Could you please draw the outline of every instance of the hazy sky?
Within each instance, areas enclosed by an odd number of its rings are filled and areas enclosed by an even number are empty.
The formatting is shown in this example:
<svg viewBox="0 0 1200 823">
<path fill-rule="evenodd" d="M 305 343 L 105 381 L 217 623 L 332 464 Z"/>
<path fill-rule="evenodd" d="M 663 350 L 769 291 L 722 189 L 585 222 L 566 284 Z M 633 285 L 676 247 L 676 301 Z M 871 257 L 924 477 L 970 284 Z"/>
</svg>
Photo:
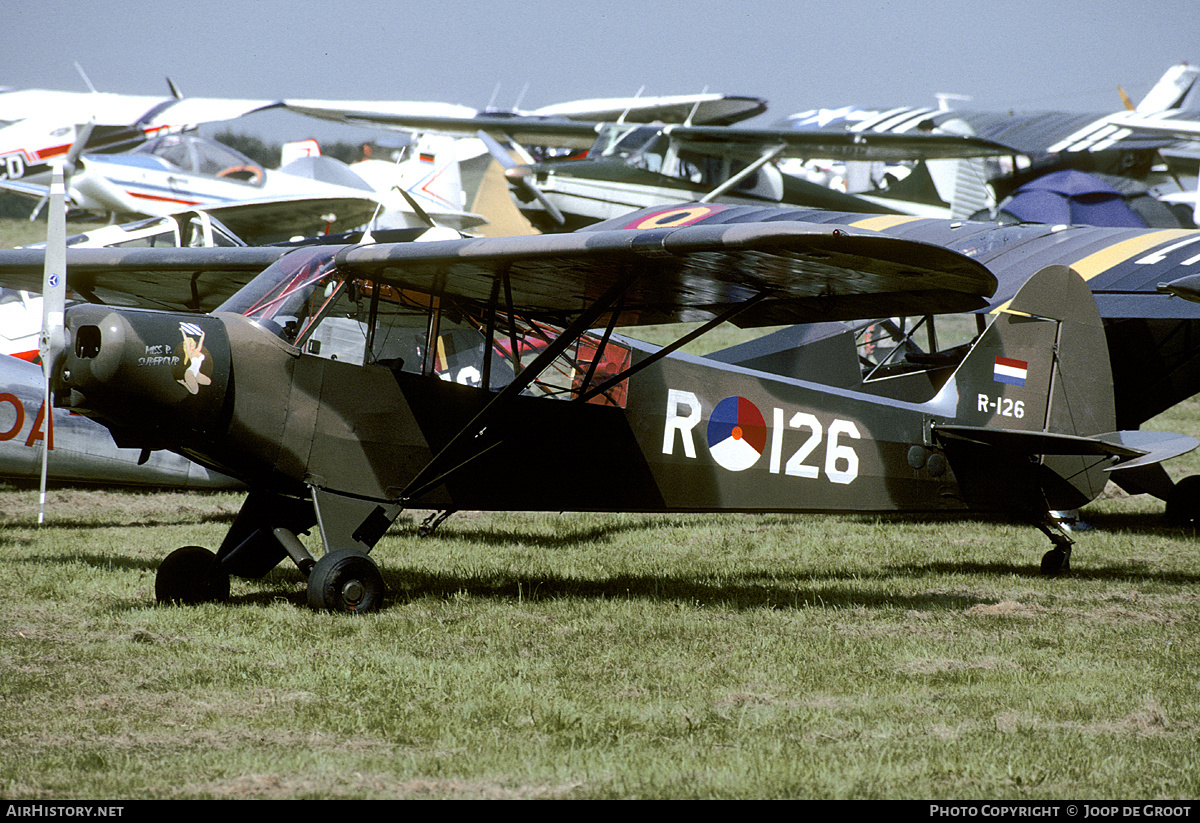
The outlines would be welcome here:
<svg viewBox="0 0 1200 823">
<path fill-rule="evenodd" d="M 39 0 L 6 8 L 0 64 L 0 86 L 85 90 L 73 64 L 78 60 L 99 91 L 164 94 L 169 75 L 187 95 L 271 99 L 283 97 L 432 100 L 484 107 L 499 87 L 495 105 L 517 105 L 527 108 L 578 98 L 646 94 L 676 94 L 708 90 L 765 97 L 772 106 L 759 125 L 793 112 L 821 106 L 932 104 L 938 91 L 972 96 L 972 108 L 1104 110 L 1119 109 L 1118 84 L 1137 100 L 1171 63 L 1200 60 L 1200 0 L 890 0 L 735 0 L 567 2 L 404 2 L 400 0 L 266 0 L 166 3 L 141 0 Z M 321 127 L 275 115 L 257 126 L 263 132 L 296 129 L 325 137 Z"/>
</svg>

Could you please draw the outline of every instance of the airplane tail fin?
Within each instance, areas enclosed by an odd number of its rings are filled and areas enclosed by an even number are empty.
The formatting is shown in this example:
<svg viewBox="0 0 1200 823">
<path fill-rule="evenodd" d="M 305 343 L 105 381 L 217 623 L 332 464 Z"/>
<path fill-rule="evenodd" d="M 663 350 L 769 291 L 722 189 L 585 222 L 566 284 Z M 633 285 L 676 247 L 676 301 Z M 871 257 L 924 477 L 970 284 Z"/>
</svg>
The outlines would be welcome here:
<svg viewBox="0 0 1200 823">
<path fill-rule="evenodd" d="M 304 157 L 316 157 L 322 155 L 319 143 L 312 138 L 303 140 L 284 143 L 281 148 L 280 169 L 297 159 Z"/>
<path fill-rule="evenodd" d="M 428 210 L 447 211 L 464 211 L 464 200 L 461 173 L 455 149 L 455 138 L 447 135 L 423 134 L 418 138 L 414 153 L 402 163 L 401 186 Z"/>
<path fill-rule="evenodd" d="M 1169 68 L 1135 107 L 1135 111 L 1141 114 L 1152 114 L 1181 107 L 1191 91 L 1200 72 L 1200 67 L 1190 66 L 1186 63 L 1180 63 Z"/>
<path fill-rule="evenodd" d="M 974 488 L 985 497 L 1007 471 L 1036 471 L 1043 500 L 1036 503 L 1052 510 L 1077 509 L 1099 495 L 1112 471 L 1142 467 L 1191 450 L 1198 444 L 1193 438 L 1147 432 L 1117 432 L 1111 368 L 1103 326 L 1088 285 L 1071 268 L 1056 265 L 1043 268 L 1030 278 L 974 345 L 948 384 L 958 391 L 955 419 L 933 428 L 965 488 Z"/>
</svg>

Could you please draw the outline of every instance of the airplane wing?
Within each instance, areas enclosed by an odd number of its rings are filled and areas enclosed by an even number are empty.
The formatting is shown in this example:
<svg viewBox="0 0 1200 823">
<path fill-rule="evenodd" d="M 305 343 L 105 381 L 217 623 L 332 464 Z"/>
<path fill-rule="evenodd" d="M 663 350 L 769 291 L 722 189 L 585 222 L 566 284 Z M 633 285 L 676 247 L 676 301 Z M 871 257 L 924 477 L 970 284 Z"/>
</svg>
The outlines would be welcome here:
<svg viewBox="0 0 1200 823">
<path fill-rule="evenodd" d="M 571 122 L 588 124 L 580 132 L 590 135 L 580 147 L 589 147 L 595 134 L 586 130 L 598 122 L 648 123 L 653 122 L 679 123 L 686 122 L 715 126 L 728 125 L 757 115 L 766 110 L 766 102 L 761 98 L 705 93 L 691 95 L 589 99 L 545 106 L 528 112 L 482 110 L 453 104 L 411 101 L 350 101 L 291 99 L 283 101 L 284 107 L 301 114 L 339 122 L 389 126 L 417 131 L 433 131 L 472 136 L 482 126 L 469 121 L 481 120 L 493 125 L 526 121 L 544 124 L 550 129 L 554 123 Z M 405 126 L 401 121 L 427 124 L 423 126 Z"/>
<path fill-rule="evenodd" d="M 513 309 L 560 324 L 586 311 L 608 290 L 628 286 L 618 320 L 620 325 L 707 320 L 734 306 L 749 305 L 734 321 L 743 327 L 908 314 L 971 311 L 983 308 L 997 281 L 985 267 L 958 253 L 940 247 L 855 229 L 800 223 L 755 223 L 671 228 L 660 224 L 678 213 L 708 210 L 704 205 L 639 218 L 625 230 L 351 246 L 336 252 L 339 268 L 404 288 L 486 304 L 499 291 L 511 296 Z M 288 251 L 277 246 L 207 249 L 68 249 L 68 288 L 94 302 L 209 311 Z M 0 250 L 0 285 L 35 291 L 41 288 L 43 249 Z"/>
<path fill-rule="evenodd" d="M 205 123 L 238 118 L 246 114 L 280 105 L 280 101 L 209 98 L 181 98 L 94 92 L 75 92 L 39 89 L 0 89 L 0 119 L 14 121 L 30 118 L 52 116 L 60 122 L 73 125 L 93 121 L 99 125 L 139 126 L 147 129 L 164 127 L 185 128 Z"/>
<path fill-rule="evenodd" d="M 284 107 L 296 112 L 351 125 L 389 128 L 406 131 L 472 137 L 480 130 L 499 132 L 520 143 L 579 149 L 589 149 L 595 141 L 599 123 L 573 120 L 562 117 L 519 115 L 497 112 L 491 113 L 440 104 L 379 104 L 366 101 L 354 102 L 287 100 Z"/>
<path fill-rule="evenodd" d="M 767 107 L 766 101 L 759 98 L 708 93 L 704 94 L 668 96 L 592 99 L 545 106 L 531 111 L 531 115 L 564 117 L 574 120 L 597 122 L 662 123 L 690 123 L 716 126 L 727 125 L 753 117 L 765 111 Z"/>
<path fill-rule="evenodd" d="M 872 232 L 799 223 L 767 223 L 670 227 L 671 220 L 709 211 L 706 206 L 691 206 L 640 217 L 623 230 L 583 231 L 567 234 L 506 237 L 348 247 L 337 254 L 338 267 L 407 289 L 486 303 L 500 293 L 516 310 L 559 324 L 589 309 L 603 293 L 625 287 L 618 325 L 708 320 L 737 305 L 748 307 L 732 321 L 743 327 L 933 312 L 958 312 L 985 305 L 997 282 L 984 266 L 942 247 L 892 239 Z"/>
<path fill-rule="evenodd" d="M 150 110 L 136 123 L 144 129 L 168 126 L 174 129 L 189 129 L 201 124 L 236 119 L 255 112 L 281 107 L 282 101 L 208 98 L 183 98 L 165 103 Z"/>
<path fill-rule="evenodd" d="M 968 135 L 918 132 L 906 133 L 873 132 L 861 133 L 812 131 L 784 129 L 753 129 L 693 126 L 667 126 L 664 130 L 673 138 L 685 143 L 712 147 L 717 145 L 742 147 L 754 151 L 778 145 L 785 146 L 781 155 L 790 157 L 891 162 L 922 159 L 948 159 L 1012 155 L 1012 150 L 1001 143 Z"/>
<path fill-rule="evenodd" d="M 785 128 L 801 131 L 847 132 L 860 135 L 892 133 L 896 134 L 941 133 L 970 134 L 1006 147 L 1008 154 L 1040 155 L 1061 152 L 1095 152 L 1118 148 L 1125 150 L 1154 150 L 1171 145 L 1173 138 L 1134 132 L 1112 121 L 1122 114 L 1106 113 L 979 111 L 963 110 L 941 111 L 925 107 L 904 107 L 873 111 L 848 107 L 843 109 L 803 112 L 787 118 L 782 124 Z"/>
<path fill-rule="evenodd" d="M 893 161 L 944 158 L 962 158 L 1011 155 L 1013 149 L 1001 143 L 970 135 L 916 132 L 906 133 L 877 132 L 811 131 L 786 128 L 750 129 L 723 126 L 665 125 L 662 130 L 674 139 L 687 143 L 702 144 L 709 150 L 716 145 L 738 148 L 754 155 L 783 145 L 782 156 L 827 159 Z M 348 108 L 339 110 L 335 119 L 348 124 L 380 126 L 416 132 L 444 133 L 459 136 L 474 136 L 480 131 L 503 135 L 516 143 L 576 149 L 591 148 L 605 123 L 542 116 L 483 113 L 468 117 L 432 113 L 406 112 L 399 108 L 369 110 Z M 285 105 L 305 113 L 313 113 L 313 109 L 298 108 L 289 100 Z"/>
<path fill-rule="evenodd" d="M 307 237 L 327 233 L 343 231 L 369 223 L 379 203 L 371 197 L 296 196 L 237 202 L 224 205 L 193 207 L 191 211 L 205 211 L 216 218 L 248 244 L 255 245 L 286 241 L 297 235 Z"/>
<path fill-rule="evenodd" d="M 135 248 L 67 249 L 67 289 L 93 302 L 152 308 L 180 309 L 190 311 L 211 311 L 290 249 L 277 247 L 224 247 L 220 248 Z M 36 292 L 41 292 L 44 264 L 44 249 L 0 249 L 0 286 Z"/>
</svg>

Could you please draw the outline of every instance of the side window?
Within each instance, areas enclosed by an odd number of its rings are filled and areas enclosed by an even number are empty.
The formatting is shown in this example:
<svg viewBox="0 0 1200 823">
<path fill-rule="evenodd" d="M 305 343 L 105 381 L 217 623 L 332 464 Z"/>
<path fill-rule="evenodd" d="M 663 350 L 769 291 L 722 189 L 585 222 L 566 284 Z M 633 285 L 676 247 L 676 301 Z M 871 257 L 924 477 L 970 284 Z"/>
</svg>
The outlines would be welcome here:
<svg viewBox="0 0 1200 823">
<path fill-rule="evenodd" d="M 500 391 L 537 360 L 560 333 L 559 328 L 518 317 L 514 323 L 498 315 L 490 325 L 477 306 L 365 281 L 321 280 L 313 275 L 297 277 L 295 283 L 313 286 L 304 310 L 298 310 L 299 300 L 286 301 L 287 309 L 274 315 L 275 322 L 294 316 L 301 329 L 295 342 L 308 355 L 360 365 L 379 365 L 394 371 L 429 377 L 468 386 Z M 525 395 L 572 400 L 587 394 L 589 403 L 625 407 L 628 381 L 606 385 L 631 365 L 631 350 L 610 340 L 601 348 L 601 338 L 587 333 L 551 362 L 523 391 Z M 489 347 L 488 328 L 492 329 Z"/>
</svg>

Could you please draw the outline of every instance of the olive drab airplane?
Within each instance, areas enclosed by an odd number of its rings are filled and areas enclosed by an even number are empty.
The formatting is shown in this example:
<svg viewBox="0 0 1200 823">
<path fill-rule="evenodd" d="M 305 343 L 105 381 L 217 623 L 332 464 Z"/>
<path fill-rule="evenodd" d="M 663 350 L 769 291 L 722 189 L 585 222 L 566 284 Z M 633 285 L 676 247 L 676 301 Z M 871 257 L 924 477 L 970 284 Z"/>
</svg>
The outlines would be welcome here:
<svg viewBox="0 0 1200 823">
<path fill-rule="evenodd" d="M 45 324 L 47 384 L 60 406 L 104 424 L 121 447 L 177 452 L 247 483 L 248 498 L 216 552 L 190 545 L 170 553 L 157 571 L 156 596 L 160 602 L 197 602 L 227 597 L 230 575 L 259 579 L 287 557 L 307 574 L 307 600 L 313 608 L 357 612 L 377 609 L 386 595 L 382 574 L 367 554 L 405 509 L 802 512 L 998 512 L 1038 525 L 1053 542 L 1041 565 L 1048 574 L 1068 568 L 1071 538 L 1049 512 L 1080 507 L 1099 494 L 1107 478 L 1141 471 L 1197 445 L 1189 437 L 1118 429 L 1105 329 L 1086 282 L 1068 266 L 1039 263 L 982 331 L 959 349 L 907 364 L 890 396 L 865 380 L 828 381 L 806 366 L 785 374 L 680 353 L 678 348 L 725 320 L 745 327 L 985 310 L 1001 282 L 987 266 L 958 251 L 857 226 L 797 221 L 782 212 L 698 203 L 643 211 L 573 234 L 294 248 L 209 314 L 86 304 L 69 307 L 61 325 Z M 137 295 L 152 274 L 160 298 L 170 285 L 163 271 L 202 269 L 200 254 L 212 255 L 209 285 L 240 264 L 247 249 L 90 249 L 60 253 L 48 244 L 47 283 L 60 270 L 87 292 Z M 616 333 L 619 326 L 704 320 L 662 349 Z M 18 287 L 34 261 L 18 251 L 0 253 L 0 277 Z M 325 551 L 318 560 L 298 537 L 315 528 Z M 529 471 L 556 481 L 533 485 L 504 482 Z M 857 363 L 853 341 L 841 336 L 842 355 Z"/>
<path fill-rule="evenodd" d="M 702 123 L 693 117 L 681 123 L 647 123 L 635 118 L 593 122 L 509 114 L 422 114 L 378 104 L 316 106 L 288 100 L 284 104 L 297 111 L 353 124 L 479 138 L 504 169 L 516 206 L 535 228 L 544 231 L 570 231 L 644 207 L 691 200 L 753 205 L 796 205 L 876 213 L 897 213 L 897 205 L 844 194 L 824 185 L 780 172 L 776 164 L 780 159 L 812 157 L 867 161 L 987 157 L 1012 154 L 1004 145 L 971 136 L 947 134 L 884 134 L 850 135 L 779 128 L 758 129 Z M 583 158 L 550 156 L 536 161 L 523 145 L 587 152 Z M 516 161 L 502 143 L 510 145 L 522 159 Z"/>
</svg>

